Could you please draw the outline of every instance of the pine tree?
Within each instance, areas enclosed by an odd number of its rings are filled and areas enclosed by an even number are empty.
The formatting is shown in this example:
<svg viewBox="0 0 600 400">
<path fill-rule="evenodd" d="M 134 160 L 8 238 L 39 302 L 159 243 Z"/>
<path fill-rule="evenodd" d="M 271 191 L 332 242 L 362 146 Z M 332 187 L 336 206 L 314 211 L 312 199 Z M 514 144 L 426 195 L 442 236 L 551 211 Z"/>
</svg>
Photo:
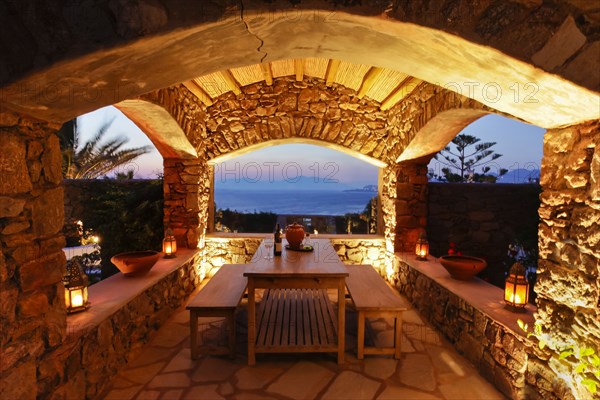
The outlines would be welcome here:
<svg viewBox="0 0 600 400">
<path fill-rule="evenodd" d="M 505 169 L 500 169 L 497 176 L 489 174 L 491 168 L 488 164 L 502 156 L 491 149 L 497 142 L 490 142 L 478 143 L 482 140 L 471 135 L 461 134 L 454 138 L 451 142 L 456 148 L 451 150 L 450 144 L 433 157 L 446 167 L 441 170 L 444 175 L 438 176 L 434 175 L 432 176 L 444 181 L 451 182 L 495 182 L 498 177 L 503 175 L 508 171 Z M 481 167 L 482 174 L 475 173 L 477 167 Z"/>
</svg>

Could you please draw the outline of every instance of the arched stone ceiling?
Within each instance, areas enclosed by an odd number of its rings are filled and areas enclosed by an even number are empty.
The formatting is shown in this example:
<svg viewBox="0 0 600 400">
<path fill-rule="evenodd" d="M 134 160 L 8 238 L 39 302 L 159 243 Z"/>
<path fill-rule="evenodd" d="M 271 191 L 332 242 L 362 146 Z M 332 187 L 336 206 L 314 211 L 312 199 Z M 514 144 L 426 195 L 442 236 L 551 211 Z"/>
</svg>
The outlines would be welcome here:
<svg viewBox="0 0 600 400">
<path fill-rule="evenodd" d="M 513 10 L 520 19 L 518 27 L 508 30 L 491 16 L 496 2 L 483 1 L 478 9 L 473 9 L 468 1 L 458 1 L 469 12 L 463 17 L 470 22 L 463 27 L 446 18 L 421 17 L 409 4 L 370 2 L 354 7 L 338 6 L 337 2 L 307 1 L 292 7 L 288 2 L 265 3 L 258 1 L 244 2 L 242 10 L 237 3 L 221 5 L 209 3 L 204 10 L 194 9 L 187 16 L 177 1 L 163 0 L 164 11 L 159 5 L 150 11 L 141 2 L 137 3 L 140 19 L 122 20 L 120 14 L 116 14 L 117 40 L 97 40 L 105 46 L 92 45 L 89 50 L 78 42 L 79 55 L 50 57 L 61 62 L 50 62 L 43 58 L 38 71 L 28 70 L 26 76 L 5 86 L 2 95 L 2 106 L 48 120 L 63 121 L 85 112 L 179 82 L 234 68 L 289 59 L 324 58 L 389 69 L 460 92 L 498 110 L 546 128 L 573 124 L 584 120 L 597 119 L 599 100 L 594 69 L 590 69 L 588 53 L 597 47 L 595 43 L 585 44 L 586 39 L 577 26 L 569 25 L 568 12 L 582 12 L 558 2 L 553 10 L 560 16 L 559 21 L 541 19 L 535 30 L 526 25 L 526 17 L 541 11 L 535 2 L 524 2 Z M 544 68 L 568 76 L 569 60 L 580 59 L 581 74 L 593 77 L 592 82 L 574 74 L 572 80 L 585 83 L 591 90 L 534 66 L 536 58 Z M 2 72 L 12 68 L 22 71 L 22 67 L 16 64 L 3 66 Z M 551 44 L 554 30 L 565 32 Z M 516 30 L 522 35 L 519 39 L 510 34 Z M 524 41 L 530 35 L 536 46 Z M 448 31 L 458 31 L 465 39 Z M 567 44 L 562 46 L 559 39 L 565 39 Z M 451 9 L 440 10 L 442 16 Z M 550 61 L 559 63 L 553 68 Z"/>
<path fill-rule="evenodd" d="M 153 143 L 163 158 L 169 158 L 192 159 L 198 156 L 197 152 L 189 141 L 181 128 L 168 112 L 164 108 L 146 101 L 136 99 L 134 100 L 126 100 L 115 104 L 115 107 L 136 124 L 148 137 Z"/>
<path fill-rule="evenodd" d="M 210 107 L 198 99 L 198 87 L 194 90 L 187 89 L 189 85 L 177 85 L 144 95 L 142 99 L 165 109 L 169 116 L 181 127 L 187 138 L 197 151 L 199 159 L 214 163 L 262 147 L 285 142 L 312 143 L 334 148 L 382 167 L 397 162 L 403 152 L 415 138 L 419 140 L 419 132 L 435 117 L 447 111 L 456 111 L 451 118 L 441 118 L 437 121 L 451 122 L 449 126 L 437 125 L 441 132 L 433 132 L 428 147 L 419 146 L 419 151 L 445 146 L 456 133 L 456 126 L 465 126 L 476 118 L 494 110 L 474 100 L 443 88 L 423 82 L 408 92 L 404 101 L 386 110 L 381 110 L 380 103 L 366 96 L 360 97 L 357 91 L 336 83 L 328 84 L 325 79 L 307 77 L 300 81 L 297 76 L 275 77 L 272 82 L 261 81 L 238 88 L 240 94 L 235 94 L 235 90 L 224 90 L 222 94 L 209 101 Z M 424 155 L 411 155 L 411 159 Z"/>
<path fill-rule="evenodd" d="M 340 84 L 357 92 L 357 97 L 361 99 L 366 96 L 380 103 L 380 110 L 386 110 L 391 108 L 414 90 L 421 80 L 400 72 L 386 68 L 376 67 L 365 64 L 357 64 L 345 61 L 317 58 L 280 60 L 219 71 L 184 82 L 185 86 L 196 95 L 198 99 L 208 106 L 212 105 L 215 98 L 230 91 L 237 95 L 241 93 L 241 87 L 258 82 L 264 81 L 267 85 L 272 85 L 273 78 L 285 76 L 295 76 L 296 81 L 302 82 L 305 76 L 324 79 L 329 87 L 334 83 Z"/>
<path fill-rule="evenodd" d="M 436 154 L 441 150 L 457 135 L 466 127 L 471 123 L 489 113 L 483 110 L 467 109 L 456 109 L 442 112 L 431 119 L 418 131 L 412 140 L 400 155 L 396 161 L 400 162 L 418 159 Z"/>
</svg>

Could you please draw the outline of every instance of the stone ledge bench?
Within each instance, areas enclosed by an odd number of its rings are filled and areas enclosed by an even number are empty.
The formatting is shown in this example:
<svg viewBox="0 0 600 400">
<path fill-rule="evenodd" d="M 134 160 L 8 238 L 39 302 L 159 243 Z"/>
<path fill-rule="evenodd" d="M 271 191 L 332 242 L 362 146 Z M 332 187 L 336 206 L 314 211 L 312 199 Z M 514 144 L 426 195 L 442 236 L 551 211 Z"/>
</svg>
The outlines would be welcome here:
<svg viewBox="0 0 600 400">
<path fill-rule="evenodd" d="M 357 341 L 357 359 L 363 359 L 365 354 L 393 354 L 395 359 L 399 359 L 401 352 L 402 312 L 408 310 L 408 305 L 385 281 L 371 265 L 347 265 L 346 266 L 349 273 L 346 284 L 350 297 L 358 314 L 357 319 L 358 324 Z M 394 321 L 394 347 L 365 347 L 365 321 L 366 317 L 392 317 Z"/>
<path fill-rule="evenodd" d="M 190 332 L 191 358 L 196 359 L 202 354 L 229 354 L 230 358 L 235 358 L 235 312 L 247 288 L 247 278 L 243 276 L 244 269 L 242 265 L 224 264 L 218 271 L 189 303 L 186 307 L 190 312 Z M 198 339 L 198 317 L 225 317 L 229 330 L 228 346 L 208 346 L 201 348 Z"/>
</svg>

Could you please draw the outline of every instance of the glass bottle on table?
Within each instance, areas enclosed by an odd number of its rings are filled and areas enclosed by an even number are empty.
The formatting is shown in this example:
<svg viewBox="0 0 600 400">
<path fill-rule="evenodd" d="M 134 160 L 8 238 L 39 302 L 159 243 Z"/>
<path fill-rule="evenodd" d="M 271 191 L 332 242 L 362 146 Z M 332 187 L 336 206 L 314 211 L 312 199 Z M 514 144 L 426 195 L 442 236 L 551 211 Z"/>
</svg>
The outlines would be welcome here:
<svg viewBox="0 0 600 400">
<path fill-rule="evenodd" d="M 282 236 L 280 226 L 281 225 L 277 224 L 275 229 L 274 236 L 274 256 L 281 256 L 282 250 Z"/>
</svg>

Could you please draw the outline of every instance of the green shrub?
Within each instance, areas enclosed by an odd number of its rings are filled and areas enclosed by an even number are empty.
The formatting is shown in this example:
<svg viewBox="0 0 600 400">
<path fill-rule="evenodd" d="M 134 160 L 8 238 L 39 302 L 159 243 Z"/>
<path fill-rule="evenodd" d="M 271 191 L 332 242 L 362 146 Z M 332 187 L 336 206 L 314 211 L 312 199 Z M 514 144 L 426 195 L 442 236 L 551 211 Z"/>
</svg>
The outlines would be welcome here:
<svg viewBox="0 0 600 400">
<path fill-rule="evenodd" d="M 145 181 L 145 184 L 128 186 L 110 181 L 104 181 L 97 191 L 91 195 L 84 219 L 86 227 L 91 228 L 101 239 L 102 276 L 103 279 L 119 271 L 110 261 L 111 257 L 122 252 L 148 250 L 161 251 L 161 244 L 163 236 L 163 187 L 162 180 Z"/>
</svg>

